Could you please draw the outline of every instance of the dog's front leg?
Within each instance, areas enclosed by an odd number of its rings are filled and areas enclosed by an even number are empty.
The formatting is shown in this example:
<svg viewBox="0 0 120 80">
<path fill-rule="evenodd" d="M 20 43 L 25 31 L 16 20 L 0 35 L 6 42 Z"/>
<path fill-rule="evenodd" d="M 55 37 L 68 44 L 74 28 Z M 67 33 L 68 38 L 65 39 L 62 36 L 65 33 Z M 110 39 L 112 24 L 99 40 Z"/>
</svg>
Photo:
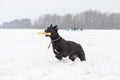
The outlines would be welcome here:
<svg viewBox="0 0 120 80">
<path fill-rule="evenodd" d="M 55 49 L 53 49 L 53 51 L 56 55 L 60 53 Z"/>
<path fill-rule="evenodd" d="M 58 60 L 62 60 L 62 56 L 60 54 L 56 54 L 55 56 Z"/>
<path fill-rule="evenodd" d="M 66 54 L 64 50 L 58 51 L 57 49 L 53 49 L 53 51 L 55 54 L 57 59 L 61 60 L 63 56 L 64 57 L 67 57 L 67 52 Z"/>
<path fill-rule="evenodd" d="M 60 54 L 62 55 L 61 56 L 65 58 L 66 56 L 67 58 L 68 54 L 64 52 Z"/>
<path fill-rule="evenodd" d="M 60 52 L 58 51 L 56 50 L 58 49 L 53 49 L 53 51 L 55 55 L 55 56 L 58 60 L 62 60 L 62 56 Z"/>
</svg>

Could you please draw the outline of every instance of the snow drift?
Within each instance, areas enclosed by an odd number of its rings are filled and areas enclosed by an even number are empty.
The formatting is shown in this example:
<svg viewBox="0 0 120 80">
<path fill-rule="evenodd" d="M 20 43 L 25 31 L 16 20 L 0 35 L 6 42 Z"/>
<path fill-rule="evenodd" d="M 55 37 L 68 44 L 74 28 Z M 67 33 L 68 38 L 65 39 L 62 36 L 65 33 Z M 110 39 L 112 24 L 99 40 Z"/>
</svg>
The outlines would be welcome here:
<svg viewBox="0 0 120 80">
<path fill-rule="evenodd" d="M 36 33 L 42 30 L 16 30 L 2 30 L 1 28 L 0 33 L 0 80 L 119 80 L 120 78 L 120 63 L 119 65 L 120 59 L 120 40 L 119 36 L 120 32 L 119 30 L 94 30 L 74 31 L 68 31 L 60 30 L 59 32 L 62 37 L 67 40 L 71 40 L 81 44 L 86 54 L 86 58 L 87 60 L 86 62 L 82 62 L 78 59 L 77 58 L 75 62 L 71 62 L 69 59 L 65 59 L 61 61 L 59 61 L 55 58 L 53 53 L 52 51 L 52 47 L 49 48 L 51 49 L 47 49 L 49 42 L 50 44 L 50 39 L 42 35 L 39 35 Z"/>
</svg>

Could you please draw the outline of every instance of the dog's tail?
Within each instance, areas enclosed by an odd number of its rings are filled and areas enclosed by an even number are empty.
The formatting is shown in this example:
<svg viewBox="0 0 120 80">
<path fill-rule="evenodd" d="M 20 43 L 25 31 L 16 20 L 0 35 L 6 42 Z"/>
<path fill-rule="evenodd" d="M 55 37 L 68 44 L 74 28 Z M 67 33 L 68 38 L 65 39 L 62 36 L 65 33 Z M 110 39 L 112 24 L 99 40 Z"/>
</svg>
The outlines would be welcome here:
<svg viewBox="0 0 120 80">
<path fill-rule="evenodd" d="M 80 50 L 79 48 L 80 53 L 78 57 L 79 57 L 81 61 L 86 61 L 85 53 L 81 45 L 79 43 L 80 48 Z"/>
</svg>

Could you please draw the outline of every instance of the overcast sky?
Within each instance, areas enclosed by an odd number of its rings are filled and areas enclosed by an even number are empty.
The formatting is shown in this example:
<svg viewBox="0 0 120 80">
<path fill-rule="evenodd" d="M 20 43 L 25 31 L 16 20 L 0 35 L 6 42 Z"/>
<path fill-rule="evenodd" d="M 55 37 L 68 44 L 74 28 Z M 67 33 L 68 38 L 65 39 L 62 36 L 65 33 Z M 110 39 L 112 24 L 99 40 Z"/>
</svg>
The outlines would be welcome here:
<svg viewBox="0 0 120 80">
<path fill-rule="evenodd" d="M 10 21 L 16 19 L 29 18 L 33 20 L 37 19 L 40 16 L 48 13 L 51 14 L 58 13 L 56 14 L 62 15 L 70 13 L 75 14 L 89 9 L 96 10 L 103 12 L 115 12 L 120 13 L 120 0 L 0 0 L 0 24 L 1 24 L 6 21 Z"/>
</svg>

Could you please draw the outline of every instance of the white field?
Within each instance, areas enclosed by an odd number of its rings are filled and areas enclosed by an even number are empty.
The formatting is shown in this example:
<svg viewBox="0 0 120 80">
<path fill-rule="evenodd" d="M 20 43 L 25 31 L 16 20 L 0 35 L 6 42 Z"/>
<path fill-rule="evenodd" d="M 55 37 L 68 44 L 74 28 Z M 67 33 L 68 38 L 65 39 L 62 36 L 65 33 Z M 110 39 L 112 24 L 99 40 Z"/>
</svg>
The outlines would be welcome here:
<svg viewBox="0 0 120 80">
<path fill-rule="evenodd" d="M 52 51 L 52 45 L 49 50 L 47 48 L 51 40 L 43 35 L 39 35 L 36 33 L 43 30 L 16 30 L 2 30 L 1 28 L 0 33 L 0 80 L 120 80 L 120 37 L 119 39 L 120 31 L 118 30 L 93 30 L 73 31 L 65 31 L 63 30 L 59 31 L 60 35 L 65 39 L 67 40 L 71 40 L 81 44 L 86 54 L 86 58 L 87 60 L 86 62 L 82 62 L 78 59 L 74 62 L 71 61 L 67 58 L 61 61 L 59 61 L 54 57 L 54 53 Z"/>
</svg>

